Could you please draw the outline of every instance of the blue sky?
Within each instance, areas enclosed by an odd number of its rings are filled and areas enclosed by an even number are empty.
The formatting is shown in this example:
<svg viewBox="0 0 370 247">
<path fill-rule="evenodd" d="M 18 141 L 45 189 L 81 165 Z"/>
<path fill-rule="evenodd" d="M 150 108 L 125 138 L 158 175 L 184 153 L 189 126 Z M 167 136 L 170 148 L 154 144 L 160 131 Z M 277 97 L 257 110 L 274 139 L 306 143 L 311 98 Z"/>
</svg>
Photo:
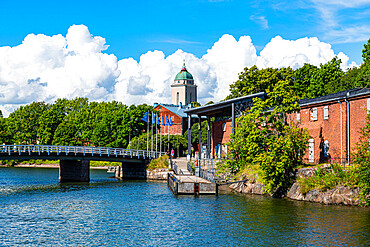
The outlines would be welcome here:
<svg viewBox="0 0 370 247">
<path fill-rule="evenodd" d="M 80 1 L 0 0 L 0 109 L 6 116 L 19 106 L 36 101 L 52 102 L 58 98 L 87 97 L 91 100 L 102 101 L 118 100 L 128 105 L 155 102 L 170 103 L 170 87 L 184 60 L 198 87 L 198 101 L 202 104 L 223 99 L 229 94 L 229 85 L 238 79 L 238 74 L 246 67 L 256 65 L 260 68 L 290 66 L 295 69 L 308 63 L 319 66 L 337 56 L 342 60 L 342 70 L 362 63 L 362 48 L 370 37 L 370 0 L 306 0 L 284 1 L 207 0 L 119 1 Z"/>
<path fill-rule="evenodd" d="M 70 26 L 74 24 L 83 24 L 87 26 L 92 34 L 104 37 L 110 47 L 106 52 L 113 53 L 120 59 L 130 57 L 138 59 L 140 55 L 150 50 L 161 50 L 168 55 L 179 49 L 192 53 L 199 57 L 206 53 L 207 49 L 224 34 L 230 34 L 237 38 L 243 35 L 250 35 L 253 43 L 259 52 L 274 36 L 279 35 L 285 39 L 296 39 L 304 37 L 317 37 L 321 41 L 331 44 L 333 49 L 337 53 L 342 51 L 358 64 L 361 63 L 361 52 L 363 44 L 370 36 L 370 1 L 337 1 L 275 1 L 215 0 L 211 1 L 203 0 L 192 0 L 176 1 L 172 0 L 152 1 L 147 0 L 125 1 L 70 1 L 39 1 L 1 0 L 0 17 L 0 46 L 14 46 L 20 44 L 26 35 L 31 33 L 51 35 L 58 34 L 65 34 Z"/>
</svg>

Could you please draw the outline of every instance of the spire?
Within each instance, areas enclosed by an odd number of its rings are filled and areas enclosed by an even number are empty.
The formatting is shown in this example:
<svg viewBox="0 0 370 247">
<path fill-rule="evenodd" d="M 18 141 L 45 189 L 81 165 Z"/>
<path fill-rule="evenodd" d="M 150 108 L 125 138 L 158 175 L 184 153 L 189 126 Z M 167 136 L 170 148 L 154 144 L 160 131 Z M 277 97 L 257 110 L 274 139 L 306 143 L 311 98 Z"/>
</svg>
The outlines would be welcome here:
<svg viewBox="0 0 370 247">
<path fill-rule="evenodd" d="M 185 59 L 183 59 L 183 64 L 182 71 L 187 71 L 185 63 Z"/>
</svg>

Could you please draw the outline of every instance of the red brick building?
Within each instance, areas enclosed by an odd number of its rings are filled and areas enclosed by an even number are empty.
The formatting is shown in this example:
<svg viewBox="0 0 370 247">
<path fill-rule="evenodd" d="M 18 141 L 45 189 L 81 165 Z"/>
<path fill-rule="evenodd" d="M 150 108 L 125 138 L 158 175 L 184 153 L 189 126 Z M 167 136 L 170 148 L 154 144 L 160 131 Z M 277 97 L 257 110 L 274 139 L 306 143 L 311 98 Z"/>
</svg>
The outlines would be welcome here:
<svg viewBox="0 0 370 247">
<path fill-rule="evenodd" d="M 154 106 L 154 110 L 159 112 L 159 116 L 162 116 L 164 122 L 165 120 L 165 116 L 166 116 L 172 120 L 173 125 L 171 126 L 162 126 L 162 134 L 167 135 L 168 133 L 171 135 L 183 135 L 186 130 L 187 130 L 188 122 L 187 114 L 183 112 L 185 111 L 184 110 L 191 108 L 191 106 L 183 106 L 182 104 L 178 105 L 166 104 L 159 104 L 155 103 Z M 198 121 L 196 116 L 195 115 L 192 119 L 192 124 Z M 158 131 L 158 134 L 160 134 L 160 131 Z"/>
<path fill-rule="evenodd" d="M 350 154 L 354 149 L 360 138 L 360 129 L 366 126 L 367 113 L 370 109 L 370 88 L 358 88 L 350 90 L 336 93 L 321 97 L 310 99 L 304 99 L 300 101 L 301 111 L 290 116 L 290 121 L 298 121 L 299 127 L 307 129 L 310 135 L 308 152 L 305 153 L 304 159 L 306 163 L 321 163 L 325 162 L 348 163 L 351 159 Z"/>
<path fill-rule="evenodd" d="M 300 101 L 301 110 L 297 113 L 291 114 L 288 120 L 297 122 L 299 127 L 307 129 L 311 138 L 309 140 L 309 147 L 304 157 L 305 163 L 314 163 L 316 164 L 325 162 L 348 163 L 352 159 L 350 154 L 354 149 L 360 138 L 360 129 L 365 127 L 367 114 L 370 109 L 370 88 L 358 88 L 311 99 L 304 99 Z M 227 155 L 227 144 L 230 140 L 230 135 L 232 131 L 231 123 L 231 119 L 227 120 L 212 122 L 212 144 L 214 154 L 223 156 Z M 221 148 L 217 150 L 216 146 Z"/>
</svg>

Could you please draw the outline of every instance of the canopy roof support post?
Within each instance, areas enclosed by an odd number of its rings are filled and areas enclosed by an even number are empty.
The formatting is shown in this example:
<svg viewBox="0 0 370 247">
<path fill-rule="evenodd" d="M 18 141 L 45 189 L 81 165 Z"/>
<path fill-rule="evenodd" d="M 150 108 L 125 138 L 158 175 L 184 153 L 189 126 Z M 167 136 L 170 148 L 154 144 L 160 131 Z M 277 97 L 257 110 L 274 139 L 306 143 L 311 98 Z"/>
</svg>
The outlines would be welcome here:
<svg viewBox="0 0 370 247">
<path fill-rule="evenodd" d="M 234 136 L 235 132 L 235 103 L 232 103 L 232 133 Z"/>
<path fill-rule="evenodd" d="M 190 159 L 192 154 L 191 153 L 191 143 L 192 145 L 191 140 L 191 116 L 190 114 L 186 114 L 188 115 L 188 151 L 189 159 Z"/>
<path fill-rule="evenodd" d="M 198 115 L 198 124 L 199 122 L 198 129 L 199 140 L 198 143 L 198 156 L 199 162 L 198 164 L 200 169 L 201 165 L 201 150 L 202 152 L 201 147 L 201 117 L 202 116 Z"/>
<path fill-rule="evenodd" d="M 207 157 L 209 160 L 210 156 L 210 150 L 211 144 L 210 146 L 211 141 L 210 128 L 210 118 L 211 117 L 207 116 Z"/>
</svg>

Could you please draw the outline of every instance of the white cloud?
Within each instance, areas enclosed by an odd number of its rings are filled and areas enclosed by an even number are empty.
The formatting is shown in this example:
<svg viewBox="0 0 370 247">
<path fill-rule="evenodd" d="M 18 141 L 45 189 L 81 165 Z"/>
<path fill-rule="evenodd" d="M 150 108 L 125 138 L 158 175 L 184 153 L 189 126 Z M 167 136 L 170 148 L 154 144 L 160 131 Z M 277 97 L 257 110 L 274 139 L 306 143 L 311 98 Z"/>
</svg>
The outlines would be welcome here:
<svg viewBox="0 0 370 247">
<path fill-rule="evenodd" d="M 58 98 L 87 97 L 91 100 L 118 100 L 126 104 L 137 104 L 146 103 L 151 104 L 155 102 L 170 103 L 170 86 L 173 82 L 175 75 L 180 71 L 184 58 L 189 72 L 193 74 L 198 90 L 198 99 L 202 104 L 211 100 L 216 101 L 224 99 L 229 94 L 229 85 L 238 79 L 238 73 L 242 72 L 243 68 L 252 66 L 256 64 L 261 68 L 290 66 L 296 68 L 308 63 L 316 65 L 327 62 L 335 56 L 334 52 L 329 44 L 321 42 L 316 38 L 304 38 L 296 40 L 285 40 L 278 36 L 272 39 L 257 57 L 256 49 L 249 36 L 243 36 L 236 40 L 233 36 L 225 34 L 200 58 L 180 50 L 166 57 L 162 51 L 149 51 L 141 56 L 139 62 L 131 58 L 119 60 L 113 55 L 104 53 L 108 46 L 104 38 L 91 35 L 87 27 L 83 25 L 74 25 L 69 28 L 66 37 L 60 35 L 50 36 L 29 34 L 20 45 L 13 47 L 0 47 L 0 108 L 6 116 L 18 106 L 36 101 L 42 101 L 51 102 Z M 342 68 L 348 67 L 349 58 L 344 53 L 339 53 L 338 57 L 343 61 Z"/>
<path fill-rule="evenodd" d="M 287 67 L 289 66 L 295 69 L 301 67 L 306 63 L 309 63 L 318 67 L 321 63 L 325 63 L 335 57 L 335 54 L 331 47 L 331 45 L 320 41 L 315 37 L 311 38 L 303 38 L 296 40 L 284 40 L 281 36 L 277 36 L 271 40 L 260 53 L 256 63 L 259 68 L 276 67 Z M 348 67 L 349 58 L 344 53 L 340 52 L 338 56 L 342 61 L 341 68 L 345 71 Z"/>
<path fill-rule="evenodd" d="M 265 16 L 253 15 L 251 17 L 250 15 L 250 20 L 251 20 L 255 22 L 260 25 L 263 29 L 267 29 L 269 28 L 268 23 L 268 21 Z"/>
</svg>

